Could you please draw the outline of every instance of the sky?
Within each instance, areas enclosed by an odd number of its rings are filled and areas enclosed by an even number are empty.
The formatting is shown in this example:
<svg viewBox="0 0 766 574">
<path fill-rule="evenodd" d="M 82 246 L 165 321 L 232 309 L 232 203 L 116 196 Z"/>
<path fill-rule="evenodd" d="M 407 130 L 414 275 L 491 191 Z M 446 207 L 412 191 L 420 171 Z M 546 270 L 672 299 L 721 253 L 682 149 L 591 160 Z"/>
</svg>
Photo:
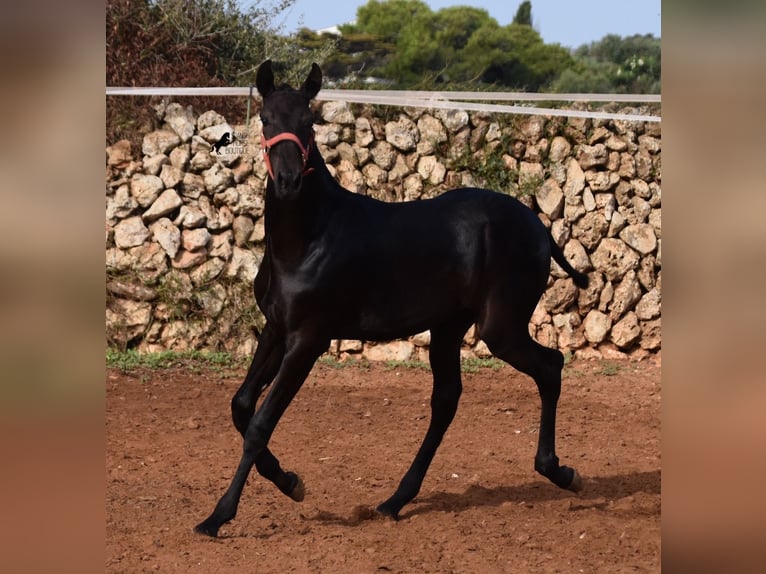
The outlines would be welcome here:
<svg viewBox="0 0 766 574">
<path fill-rule="evenodd" d="M 656 37 L 661 37 L 661 0 L 532 0 L 532 14 L 533 26 L 547 43 L 558 43 L 570 49 L 602 39 L 606 34 L 616 34 L 624 37 L 635 34 L 652 34 Z M 354 21 L 358 7 L 366 4 L 368 0 L 295 0 L 294 5 L 283 15 L 283 23 L 285 33 L 292 33 L 302 26 L 316 30 Z M 510 24 L 522 0 L 425 0 L 433 12 L 451 6 L 471 6 L 483 8 L 501 25 Z M 247 0 L 242 0 L 242 4 L 247 6 Z"/>
</svg>

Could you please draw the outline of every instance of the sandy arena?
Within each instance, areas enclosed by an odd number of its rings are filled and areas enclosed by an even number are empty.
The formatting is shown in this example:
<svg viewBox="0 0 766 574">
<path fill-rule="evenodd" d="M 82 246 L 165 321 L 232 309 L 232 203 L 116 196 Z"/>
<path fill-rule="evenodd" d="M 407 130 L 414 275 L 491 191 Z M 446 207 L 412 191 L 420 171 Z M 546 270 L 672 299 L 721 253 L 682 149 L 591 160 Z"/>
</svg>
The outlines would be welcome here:
<svg viewBox="0 0 766 574">
<path fill-rule="evenodd" d="M 308 489 L 303 503 L 293 502 L 253 470 L 244 492 L 236 519 L 222 527 L 218 540 L 195 534 L 191 528 L 207 516 L 227 487 L 240 456 L 242 440 L 230 421 L 229 402 L 246 371 L 191 368 L 131 372 L 107 371 L 106 390 L 107 572 L 358 573 L 623 573 L 660 571 L 661 445 L 660 438 L 661 368 L 657 358 L 638 362 L 574 362 L 566 365 L 557 426 L 557 451 L 562 463 L 576 467 L 586 486 L 580 495 L 559 489 L 533 471 L 540 405 L 534 381 L 509 367 L 481 369 L 463 376 L 464 390 L 458 412 L 430 468 L 418 497 L 403 509 L 399 523 L 378 517 L 372 510 L 393 492 L 423 439 L 429 419 L 430 373 L 422 368 L 402 366 L 317 364 L 275 431 L 269 446 L 285 469 L 299 473 Z"/>
</svg>

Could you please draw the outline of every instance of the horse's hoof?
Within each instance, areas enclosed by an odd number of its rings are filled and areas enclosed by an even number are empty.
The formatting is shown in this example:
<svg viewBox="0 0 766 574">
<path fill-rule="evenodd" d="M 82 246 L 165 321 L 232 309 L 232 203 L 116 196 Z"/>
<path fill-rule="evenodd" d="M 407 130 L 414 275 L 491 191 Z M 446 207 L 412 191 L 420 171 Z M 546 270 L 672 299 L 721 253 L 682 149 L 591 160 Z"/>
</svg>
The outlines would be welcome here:
<svg viewBox="0 0 766 574">
<path fill-rule="evenodd" d="M 571 481 L 567 489 L 573 492 L 580 492 L 583 488 L 583 482 L 578 472 L 573 468 L 573 476 Z"/>
<path fill-rule="evenodd" d="M 303 501 L 305 496 L 305 488 L 304 484 L 302 480 L 298 475 L 293 473 L 289 473 L 294 477 L 295 483 L 291 491 L 288 495 L 290 498 L 297 502 Z"/>
<path fill-rule="evenodd" d="M 206 520 L 194 527 L 194 531 L 199 534 L 205 535 L 213 538 L 217 537 L 218 528 L 210 523 L 209 520 Z"/>
<path fill-rule="evenodd" d="M 376 508 L 376 512 L 382 516 L 389 518 L 395 521 L 399 521 L 399 515 L 398 510 L 395 510 L 386 503 L 382 503 Z"/>
</svg>

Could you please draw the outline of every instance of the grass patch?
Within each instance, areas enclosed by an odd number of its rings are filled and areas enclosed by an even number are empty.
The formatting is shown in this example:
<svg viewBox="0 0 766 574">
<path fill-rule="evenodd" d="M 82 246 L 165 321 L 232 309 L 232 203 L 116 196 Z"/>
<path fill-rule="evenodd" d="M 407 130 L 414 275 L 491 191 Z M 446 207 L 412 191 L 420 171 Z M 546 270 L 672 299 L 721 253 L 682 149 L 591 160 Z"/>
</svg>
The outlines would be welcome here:
<svg viewBox="0 0 766 574">
<path fill-rule="evenodd" d="M 385 368 L 386 370 L 407 369 L 414 369 L 419 370 L 430 371 L 430 365 L 427 363 L 422 361 L 414 360 L 399 361 L 395 360 L 384 361 Z"/>
<path fill-rule="evenodd" d="M 236 358 L 230 353 L 193 350 L 189 351 L 165 351 L 154 353 L 141 353 L 134 349 L 124 351 L 110 347 L 106 352 L 106 366 L 124 373 L 140 370 L 161 370 L 175 368 L 185 368 L 195 372 L 204 369 L 218 371 L 247 367 L 250 358 Z M 351 368 L 369 370 L 375 364 L 363 357 L 357 358 L 351 357 L 341 361 L 329 355 L 325 355 L 316 360 L 318 364 L 334 369 Z M 476 373 L 483 369 L 498 370 L 506 364 L 497 358 L 469 358 L 461 361 L 461 372 L 466 373 Z M 385 370 L 408 369 L 431 371 L 429 363 L 417 360 L 398 361 L 392 360 L 380 364 Z"/>
<path fill-rule="evenodd" d="M 461 373 L 476 373 L 483 369 L 497 370 L 506 365 L 503 361 L 495 358 L 469 358 L 461 360 Z M 407 360 L 403 361 L 393 360 L 383 362 L 384 369 L 389 371 L 398 369 L 409 370 L 419 370 L 431 372 L 431 368 L 428 362 L 417 360 Z"/>
<path fill-rule="evenodd" d="M 370 369 L 371 365 L 370 361 L 363 357 L 359 358 L 349 357 L 342 361 L 341 361 L 330 355 L 323 355 L 315 362 L 333 369 L 354 368 L 366 370 Z"/>
<path fill-rule="evenodd" d="M 237 368 L 244 365 L 244 360 L 234 358 L 230 353 L 201 351 L 196 350 L 179 352 L 175 351 L 166 351 L 154 353 L 140 353 L 134 349 L 124 351 L 111 348 L 106 351 L 106 366 L 124 372 L 134 371 L 140 369 L 158 370 L 181 367 L 194 369 L 203 368 L 211 368 L 215 370 L 222 370 L 228 368 Z"/>
<path fill-rule="evenodd" d="M 623 368 L 623 366 L 619 364 L 605 361 L 601 363 L 600 369 L 597 374 L 608 376 L 613 376 L 618 374 Z"/>
<path fill-rule="evenodd" d="M 476 373 L 483 369 L 498 370 L 506 365 L 503 361 L 495 358 L 469 358 L 461 360 L 461 373 Z M 391 361 L 385 361 L 384 365 L 386 370 L 402 369 L 410 369 L 421 370 L 431 372 L 431 368 L 429 363 L 417 360 L 397 361 L 393 360 Z"/>
<path fill-rule="evenodd" d="M 483 369 L 499 370 L 507 364 L 503 361 L 493 357 L 488 358 L 466 358 L 461 363 L 461 371 L 464 373 L 476 373 Z"/>
<path fill-rule="evenodd" d="M 505 135 L 501 144 L 493 147 L 485 146 L 478 150 L 472 149 L 470 145 L 466 145 L 457 155 L 448 159 L 448 166 L 455 171 L 466 171 L 478 178 L 480 185 L 516 197 L 520 191 L 518 183 L 518 171 L 509 169 L 503 160 L 503 156 L 511 144 L 511 140 Z M 446 151 L 443 155 L 449 155 Z"/>
</svg>

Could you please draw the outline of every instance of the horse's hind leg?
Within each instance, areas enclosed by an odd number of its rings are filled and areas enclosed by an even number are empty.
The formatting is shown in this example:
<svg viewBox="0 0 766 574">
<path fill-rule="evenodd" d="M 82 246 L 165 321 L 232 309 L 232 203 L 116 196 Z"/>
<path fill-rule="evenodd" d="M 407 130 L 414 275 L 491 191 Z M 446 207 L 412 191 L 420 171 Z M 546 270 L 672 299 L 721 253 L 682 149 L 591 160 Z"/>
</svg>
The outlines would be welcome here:
<svg viewBox="0 0 766 574">
<path fill-rule="evenodd" d="M 532 339 L 528 330 L 529 319 L 537 301 L 527 295 L 526 299 L 519 288 L 513 297 L 507 297 L 501 302 L 494 301 L 492 317 L 480 322 L 478 332 L 493 354 L 502 359 L 518 370 L 532 377 L 537 385 L 541 400 L 541 416 L 537 450 L 535 458 L 535 470 L 561 488 L 577 492 L 582 489 L 582 480 L 575 469 L 565 466 L 560 466 L 555 450 L 555 433 L 557 405 L 561 390 L 561 375 L 564 359 L 560 351 L 543 346 Z"/>
<path fill-rule="evenodd" d="M 557 350 L 542 346 L 528 336 L 524 339 L 508 340 L 501 342 L 486 342 L 493 353 L 510 364 L 515 368 L 531 376 L 537 385 L 541 399 L 541 416 L 537 450 L 535 458 L 535 470 L 558 486 L 576 492 L 582 489 L 582 482 L 576 470 L 566 466 L 559 466 L 559 460 L 555 452 L 555 432 L 557 405 L 561 389 L 561 370 L 563 366 L 563 355 Z"/>
<path fill-rule="evenodd" d="M 396 519 L 402 507 L 413 499 L 419 491 L 428 468 L 445 433 L 455 415 L 462 390 L 460 366 L 460 344 L 471 321 L 460 320 L 441 328 L 431 330 L 431 343 L 429 351 L 429 357 L 433 375 L 433 388 L 431 400 L 431 420 L 425 437 L 410 467 L 402 479 L 395 493 L 377 508 L 378 512 Z"/>
</svg>

